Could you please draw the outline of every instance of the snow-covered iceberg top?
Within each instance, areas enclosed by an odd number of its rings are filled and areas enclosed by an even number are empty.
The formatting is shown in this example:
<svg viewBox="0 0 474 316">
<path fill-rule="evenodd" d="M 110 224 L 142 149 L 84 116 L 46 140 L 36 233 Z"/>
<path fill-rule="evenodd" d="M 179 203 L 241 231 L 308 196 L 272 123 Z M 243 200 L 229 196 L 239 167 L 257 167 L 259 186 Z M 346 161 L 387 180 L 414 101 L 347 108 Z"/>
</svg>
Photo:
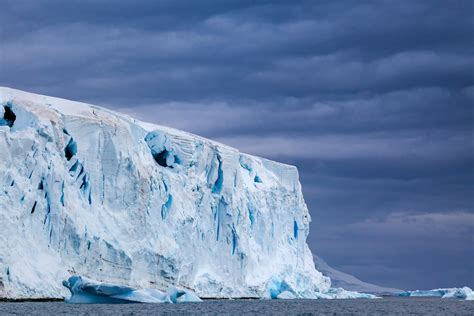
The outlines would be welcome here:
<svg viewBox="0 0 474 316">
<path fill-rule="evenodd" d="M 74 275 L 70 277 L 67 281 L 63 281 L 63 285 L 69 289 L 71 293 L 70 297 L 65 300 L 69 303 L 104 303 L 108 304 L 121 303 L 173 303 L 196 302 L 202 301 L 195 293 L 189 290 L 178 288 L 171 286 L 165 292 L 154 289 L 135 289 L 131 287 L 99 282 L 83 277 Z"/>
<path fill-rule="evenodd" d="M 474 293 L 472 289 L 468 287 L 464 287 L 460 288 L 442 288 L 430 290 L 423 290 L 407 291 L 399 294 L 399 296 L 408 297 L 433 297 L 450 298 L 454 298 L 470 300 L 474 300 Z"/>
<path fill-rule="evenodd" d="M 0 298 L 58 298 L 68 296 L 68 290 L 60 283 L 72 275 L 80 275 L 111 284 L 122 284 L 135 289 L 152 288 L 164 292 L 171 286 L 193 290 L 200 298 L 270 297 L 268 288 L 276 277 L 297 297 L 315 298 L 331 289 L 329 279 L 316 270 L 306 240 L 309 230 L 310 215 L 304 201 L 297 168 L 243 153 L 234 148 L 175 129 L 141 122 L 122 114 L 91 105 L 4 88 L 0 90 Z"/>
</svg>

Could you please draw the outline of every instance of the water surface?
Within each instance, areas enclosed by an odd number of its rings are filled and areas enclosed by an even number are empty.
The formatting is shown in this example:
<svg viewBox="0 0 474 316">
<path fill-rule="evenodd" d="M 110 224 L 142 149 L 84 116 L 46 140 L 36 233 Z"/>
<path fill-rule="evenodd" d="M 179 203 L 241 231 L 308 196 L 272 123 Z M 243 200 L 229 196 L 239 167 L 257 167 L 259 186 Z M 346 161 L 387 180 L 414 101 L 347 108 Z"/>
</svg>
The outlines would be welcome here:
<svg viewBox="0 0 474 316">
<path fill-rule="evenodd" d="M 368 299 L 346 300 L 209 300 L 199 303 L 167 304 L 118 304 L 114 305 L 104 304 L 99 305 L 91 304 L 67 304 L 63 302 L 12 302 L 0 303 L 0 315 L 58 315 L 62 314 L 73 315 L 154 315 L 166 314 L 235 315 L 243 314 L 248 315 L 280 315 L 363 314 L 397 314 L 464 315 L 474 315 L 474 301 L 469 301 L 453 299 L 429 298 L 405 298 L 392 297 L 372 300 Z"/>
</svg>

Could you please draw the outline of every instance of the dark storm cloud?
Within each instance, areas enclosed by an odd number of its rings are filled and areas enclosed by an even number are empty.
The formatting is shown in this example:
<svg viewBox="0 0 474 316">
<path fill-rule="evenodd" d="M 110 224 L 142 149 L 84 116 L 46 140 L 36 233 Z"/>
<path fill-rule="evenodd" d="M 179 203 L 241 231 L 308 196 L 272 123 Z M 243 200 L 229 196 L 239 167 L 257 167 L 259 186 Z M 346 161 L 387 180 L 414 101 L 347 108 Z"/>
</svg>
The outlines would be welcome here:
<svg viewBox="0 0 474 316">
<path fill-rule="evenodd" d="M 243 151 L 298 165 L 306 199 L 313 218 L 308 244 L 329 262 L 370 281 L 398 287 L 428 287 L 458 285 L 474 285 L 471 264 L 473 249 L 472 240 L 457 231 L 472 225 L 473 204 L 470 197 L 474 176 L 472 132 L 474 93 L 474 46 L 471 39 L 474 32 L 473 5 L 470 1 L 360 1 L 354 2 L 290 1 L 19 1 L 0 0 L 0 85 L 100 104 L 146 120 L 183 129 L 235 146 Z M 426 260 L 439 263 L 426 269 Z M 425 234 L 418 241 L 417 227 Z M 449 237 L 440 242 L 439 234 Z M 420 276 L 420 269 L 426 270 L 426 275 Z"/>
<path fill-rule="evenodd" d="M 152 108 L 157 108 L 157 104 L 145 105 L 138 105 L 130 109 L 124 106 L 123 111 L 128 111 L 136 116 L 149 119 L 151 114 L 154 119 L 173 126 L 214 137 L 232 137 L 246 135 L 279 135 L 305 136 L 308 130 L 312 130 L 312 135 L 351 134 L 374 132 L 419 131 L 450 127 L 454 130 L 470 128 L 472 118 L 465 113 L 470 113 L 474 99 L 470 88 L 455 91 L 439 87 L 397 91 L 369 96 L 361 96 L 356 94 L 336 99 L 329 97 L 297 98 L 289 97 L 267 102 L 250 100 L 229 102 L 203 102 L 199 103 L 171 102 L 159 104 L 160 110 L 153 114 Z M 190 119 L 199 115 L 206 119 L 197 122 Z M 211 119 L 214 123 L 208 124 Z"/>
<path fill-rule="evenodd" d="M 345 270 L 357 274 L 369 274 L 372 269 L 399 270 L 394 273 L 404 278 L 393 283 L 394 285 L 404 287 L 408 284 L 413 287 L 423 284 L 430 288 L 455 286 L 462 287 L 467 281 L 464 276 L 472 275 L 472 266 L 465 263 L 474 261 L 474 254 L 471 252 L 465 253 L 465 262 L 452 262 L 452 259 L 465 250 L 463 245 L 472 242 L 474 214 L 455 211 L 449 214 L 439 213 L 411 214 L 407 212 L 394 212 L 383 218 L 369 219 L 335 228 L 328 228 L 324 230 L 324 236 L 320 241 L 324 246 L 323 253 L 346 257 L 347 265 L 340 265 Z M 351 239 L 356 247 L 343 247 L 343 253 L 336 251 L 340 243 L 340 238 Z M 442 270 L 451 265 L 454 273 L 450 274 L 446 271 L 433 280 L 430 276 Z M 378 276 L 387 281 L 391 278 L 386 274 Z M 418 261 L 425 262 L 423 266 L 412 265 Z M 377 240 L 381 239 L 385 242 L 382 244 Z M 374 277 L 369 277 L 372 281 L 376 281 Z M 337 239 L 331 236 L 340 236 Z M 354 256 L 358 258 L 351 261 Z M 420 253 L 419 249 L 424 249 Z"/>
<path fill-rule="evenodd" d="M 78 96 L 95 98 L 105 90 L 115 93 L 116 99 L 133 97 L 137 92 L 152 99 L 175 99 L 218 98 L 226 100 L 244 96 L 258 99 L 285 96 L 305 97 L 319 93 L 334 94 L 409 88 L 442 84 L 452 87 L 462 86 L 472 75 L 468 66 L 472 61 L 471 53 L 455 48 L 469 35 L 466 31 L 472 24 L 463 4 L 440 6 L 403 5 L 367 3 L 354 7 L 326 4 L 320 5 L 309 3 L 303 6 L 261 4 L 254 6 L 244 3 L 225 2 L 220 5 L 200 5 L 188 8 L 184 5 L 163 4 L 125 5 L 105 2 L 98 6 L 90 2 L 72 2 L 65 6 L 56 2 L 26 1 L 11 5 L 13 14 L 5 9 L 1 17 L 4 25 L 19 25 L 18 29 L 4 28 L 5 46 L 4 58 L 13 57 L 5 62 L 6 72 L 15 74 L 14 70 L 31 61 L 28 56 L 35 56 L 33 68 L 37 74 L 53 78 L 55 84 L 68 91 L 81 86 L 85 91 Z M 454 45 L 436 45 L 444 33 Z M 43 74 L 51 69 L 52 62 L 64 73 Z M 76 82 L 64 81 L 64 75 L 76 72 Z M 161 26 L 162 15 L 169 16 L 168 27 Z M 129 87 L 118 93 L 117 87 Z M 20 49 L 27 42 L 29 50 Z M 434 49 L 428 45 L 430 37 Z"/>
</svg>

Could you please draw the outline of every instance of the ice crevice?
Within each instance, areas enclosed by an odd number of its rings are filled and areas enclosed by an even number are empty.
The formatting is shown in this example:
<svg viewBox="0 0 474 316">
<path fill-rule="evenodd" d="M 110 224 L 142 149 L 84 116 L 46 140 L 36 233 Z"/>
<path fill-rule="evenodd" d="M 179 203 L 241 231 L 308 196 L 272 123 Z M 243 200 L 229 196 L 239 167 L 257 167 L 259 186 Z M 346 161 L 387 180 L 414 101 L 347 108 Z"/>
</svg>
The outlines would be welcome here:
<svg viewBox="0 0 474 316">
<path fill-rule="evenodd" d="M 3 117 L 4 118 L 0 119 L 0 126 L 4 126 L 13 127 L 14 123 L 16 119 L 16 115 L 13 111 L 12 108 L 12 104 L 9 102 L 7 102 L 7 104 L 3 106 Z"/>
<path fill-rule="evenodd" d="M 77 152 L 77 144 L 71 137 L 68 143 L 65 148 L 65 156 L 67 160 L 71 160 L 71 159 Z"/>
</svg>

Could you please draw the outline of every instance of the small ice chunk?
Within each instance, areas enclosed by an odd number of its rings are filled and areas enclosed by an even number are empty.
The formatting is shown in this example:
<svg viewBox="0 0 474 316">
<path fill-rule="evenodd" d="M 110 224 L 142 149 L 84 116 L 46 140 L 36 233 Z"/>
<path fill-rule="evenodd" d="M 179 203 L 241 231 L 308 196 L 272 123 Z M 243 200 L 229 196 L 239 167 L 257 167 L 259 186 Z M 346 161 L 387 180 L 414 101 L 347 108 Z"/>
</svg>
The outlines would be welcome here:
<svg viewBox="0 0 474 316">
<path fill-rule="evenodd" d="M 71 303 L 104 303 L 108 304 L 121 303 L 173 303 L 196 302 L 202 301 L 196 294 L 189 290 L 182 289 L 171 286 L 165 293 L 155 289 L 135 289 L 131 287 L 95 281 L 81 276 L 73 275 L 67 281 L 63 281 L 63 285 L 71 291 L 71 297 L 65 301 Z"/>
<path fill-rule="evenodd" d="M 369 299 L 374 299 L 379 297 L 376 296 L 371 294 L 361 293 L 353 291 L 348 291 L 341 288 L 331 288 L 327 291 L 322 293 L 317 294 L 318 298 L 327 299 L 358 299 L 362 298 Z"/>
<path fill-rule="evenodd" d="M 193 302 L 198 302 L 202 301 L 196 294 L 188 290 L 181 289 L 174 287 L 169 287 L 167 291 L 167 295 L 172 303 Z"/>
<path fill-rule="evenodd" d="M 408 291 L 400 293 L 399 296 L 408 297 L 432 297 L 451 298 L 455 298 L 469 300 L 474 300 L 474 293 L 472 289 L 468 287 L 461 288 L 441 288 L 429 290 L 422 290 Z"/>
</svg>

